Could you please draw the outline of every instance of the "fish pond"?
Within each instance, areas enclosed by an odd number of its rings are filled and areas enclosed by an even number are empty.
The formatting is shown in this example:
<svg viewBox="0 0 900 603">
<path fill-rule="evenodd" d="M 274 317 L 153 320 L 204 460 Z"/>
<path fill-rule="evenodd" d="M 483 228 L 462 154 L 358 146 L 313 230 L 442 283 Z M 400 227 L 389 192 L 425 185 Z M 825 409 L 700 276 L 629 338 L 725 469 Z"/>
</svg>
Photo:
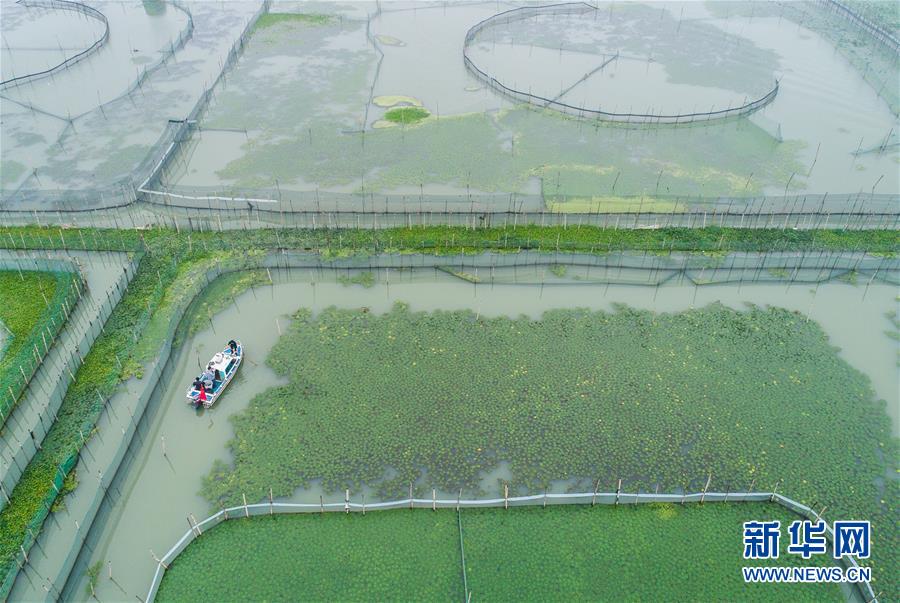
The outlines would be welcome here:
<svg viewBox="0 0 900 603">
<path fill-rule="evenodd" d="M 162 554 L 184 533 L 187 513 L 203 518 L 224 503 L 267 500 L 270 487 L 277 500 L 311 502 L 343 500 L 344 488 L 369 500 L 406 497 L 411 481 L 416 492 L 497 496 L 508 483 L 511 493 L 592 490 L 597 479 L 609 491 L 621 477 L 626 490 L 697 491 L 712 473 L 714 490 L 773 489 L 814 507 L 829 506 L 828 517 L 869 517 L 886 543 L 896 536 L 891 518 L 897 498 L 894 459 L 898 453 L 885 405 L 896 408 L 897 347 L 891 315 L 897 305 L 895 286 L 841 282 L 820 285 L 754 284 L 697 287 L 675 283 L 657 288 L 572 282 L 554 274 L 560 285 L 476 284 L 442 272 L 416 270 L 367 272 L 298 271 L 272 273 L 277 282 L 230 297 L 238 288 L 222 287 L 189 322 L 194 332 L 179 350 L 176 369 L 144 421 L 115 484 L 115 493 L 98 518 L 65 592 L 81 598 L 91 564 L 113 560 L 115 579 L 129 595 L 144 595 L 156 565 L 147 550 Z M 202 363 L 230 337 L 240 338 L 248 359 L 218 405 L 198 415 L 185 404 L 184 390 Z M 873 565 L 882 589 L 892 586 L 883 569 L 895 562 L 889 545 L 874 552 Z M 100 599 L 122 595 L 108 580 L 97 587 Z"/>
<path fill-rule="evenodd" d="M 391 3 L 370 14 L 365 4 L 306 5 L 278 2 L 251 35 L 247 46 L 202 117 L 200 128 L 164 175 L 164 184 L 191 196 L 220 191 L 258 196 L 261 190 L 276 191 L 275 199 L 310 200 L 303 192 L 413 194 L 468 201 L 472 193 L 517 193 L 533 197 L 559 211 L 617 210 L 633 195 L 666 198 L 873 192 L 889 193 L 897 189 L 896 113 L 884 85 L 869 80 L 869 68 L 840 49 L 869 43 L 845 27 L 835 34 L 841 18 L 813 4 L 780 11 L 765 3 L 674 3 L 600 3 L 597 8 L 501 20 L 467 40 L 469 28 L 507 8 L 491 3 Z M 566 117 L 555 111 L 514 103 L 473 75 L 460 60 L 464 49 L 472 63 L 505 86 L 544 98 L 596 110 L 644 113 L 694 113 L 737 106 L 767 94 L 779 80 L 775 101 L 751 116 L 692 127 L 624 127 Z M 897 63 L 893 60 L 877 70 L 896 83 Z M 660 211 L 684 211 L 671 203 L 655 206 Z M 259 105 L 256 97 L 262 89 L 272 102 Z"/>
</svg>

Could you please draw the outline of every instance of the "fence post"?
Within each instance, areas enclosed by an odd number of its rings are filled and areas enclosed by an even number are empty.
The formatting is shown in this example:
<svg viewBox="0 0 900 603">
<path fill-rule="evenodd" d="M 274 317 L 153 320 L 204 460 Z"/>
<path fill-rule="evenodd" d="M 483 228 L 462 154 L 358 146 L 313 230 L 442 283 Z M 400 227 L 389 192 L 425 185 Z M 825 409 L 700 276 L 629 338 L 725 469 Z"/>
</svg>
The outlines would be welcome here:
<svg viewBox="0 0 900 603">
<path fill-rule="evenodd" d="M 410 482 L 409 489 L 409 499 L 410 509 L 414 508 L 413 507 L 413 486 L 412 482 Z"/>
<path fill-rule="evenodd" d="M 349 513 L 350 507 L 349 502 L 350 492 L 348 487 L 346 490 L 345 488 L 345 502 L 344 500 L 345 508 L 344 506 L 345 513 Z"/>
<path fill-rule="evenodd" d="M 706 494 L 711 481 L 711 474 L 709 474 L 707 481 L 703 489 L 701 496 L 700 503 L 703 504 L 705 497 Z"/>
<path fill-rule="evenodd" d="M 509 497 L 508 486 L 505 482 L 504 487 L 504 508 L 508 510 Z"/>
<path fill-rule="evenodd" d="M 273 492 L 272 488 L 270 485 L 269 491 L 270 511 L 270 516 L 274 515 L 273 493 Z"/>
<path fill-rule="evenodd" d="M 778 480 L 775 485 L 772 492 L 770 499 L 770 502 L 774 502 L 776 495 L 777 491 L 777 487 L 779 486 L 781 480 Z"/>
<path fill-rule="evenodd" d="M 593 492 L 591 506 L 595 506 L 597 493 L 599 489 L 600 482 L 599 478 L 596 482 L 595 487 Z M 546 489 L 545 491 L 545 501 L 546 501 Z M 545 506 L 546 506 L 546 502 L 545 502 Z"/>
<path fill-rule="evenodd" d="M 823 506 L 823 508 L 819 512 L 815 514 L 815 522 L 817 523 L 820 519 L 821 517 L 824 513 L 827 508 L 827 506 Z"/>
<path fill-rule="evenodd" d="M 168 569 L 168 565 L 156 556 L 152 549 L 149 549 L 152 557 L 155 561 L 165 569 L 167 570 Z"/>
<path fill-rule="evenodd" d="M 619 479 L 617 485 L 616 493 L 615 498 L 615 505 L 619 505 L 619 500 L 621 489 L 622 479 Z"/>
<path fill-rule="evenodd" d="M 247 503 L 246 495 L 242 492 L 243 504 L 245 511 L 245 517 L 249 518 L 249 511 Z"/>
</svg>

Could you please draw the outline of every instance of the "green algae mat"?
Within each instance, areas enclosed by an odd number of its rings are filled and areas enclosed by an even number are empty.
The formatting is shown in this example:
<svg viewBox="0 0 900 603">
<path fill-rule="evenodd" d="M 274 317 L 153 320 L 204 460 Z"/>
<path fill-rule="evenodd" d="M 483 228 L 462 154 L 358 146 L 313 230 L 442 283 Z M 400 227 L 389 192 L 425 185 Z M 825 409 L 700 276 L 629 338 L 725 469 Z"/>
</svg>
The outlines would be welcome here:
<svg viewBox="0 0 900 603">
<path fill-rule="evenodd" d="M 752 307 L 740 312 L 720 305 L 663 315 L 619 306 L 612 312 L 556 309 L 539 318 L 486 318 L 470 311 L 416 313 L 399 304 L 383 316 L 360 310 L 328 309 L 315 317 L 301 309 L 266 362 L 289 382 L 254 397 L 246 410 L 232 417 L 236 434 L 230 444 L 231 462 L 217 461 L 201 490 L 213 506 L 266 499 L 270 486 L 278 497 L 320 481 L 326 493 L 360 492 L 365 485 L 387 499 L 404 498 L 413 482 L 419 493 L 465 491 L 468 496 L 495 495 L 502 490 L 484 477 L 499 468 L 507 468 L 511 494 L 540 493 L 553 481 L 564 480 L 576 491 L 592 491 L 597 479 L 607 492 L 622 478 L 627 490 L 699 491 L 711 473 L 715 491 L 777 488 L 785 495 L 817 509 L 827 505 L 829 519 L 871 519 L 881 544 L 872 552 L 876 578 L 896 561 L 898 480 L 892 479 L 898 449 L 883 402 L 876 400 L 867 377 L 844 362 L 818 325 L 793 311 Z"/>
<path fill-rule="evenodd" d="M 466 563 L 466 582 L 472 601 L 655 600 L 742 600 L 843 601 L 838 585 L 744 585 L 740 567 L 764 563 L 742 560 L 742 522 L 759 519 L 778 519 L 785 525 L 798 517 L 777 505 L 762 503 L 708 503 L 704 505 L 577 506 L 463 509 L 458 521 L 455 510 L 401 510 L 360 513 L 297 514 L 230 520 L 206 532 L 177 557 L 163 577 L 157 601 L 465 601 L 459 526 Z M 782 550 L 779 560 L 765 563 L 783 565 L 829 564 L 830 556 L 816 557 L 807 562 Z"/>
</svg>

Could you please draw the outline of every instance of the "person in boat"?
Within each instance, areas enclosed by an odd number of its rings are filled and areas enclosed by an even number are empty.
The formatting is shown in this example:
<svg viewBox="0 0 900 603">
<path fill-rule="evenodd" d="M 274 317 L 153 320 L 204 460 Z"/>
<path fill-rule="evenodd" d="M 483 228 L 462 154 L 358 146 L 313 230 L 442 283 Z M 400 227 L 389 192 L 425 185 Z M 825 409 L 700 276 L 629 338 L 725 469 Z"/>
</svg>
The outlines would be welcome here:
<svg viewBox="0 0 900 603">
<path fill-rule="evenodd" d="M 208 366 L 205 372 L 201 375 L 201 379 L 204 384 L 208 389 L 212 389 L 214 379 L 214 375 L 211 369 L 211 365 Z"/>
<path fill-rule="evenodd" d="M 198 396 L 196 400 L 196 405 L 198 406 L 202 404 L 206 399 L 205 390 L 205 386 L 203 382 L 200 377 L 197 377 L 192 385 L 198 392 Z"/>
<path fill-rule="evenodd" d="M 237 351 L 237 345 L 236 341 L 232 339 L 228 343 L 228 345 L 231 351 L 232 355 L 236 355 Z"/>
</svg>

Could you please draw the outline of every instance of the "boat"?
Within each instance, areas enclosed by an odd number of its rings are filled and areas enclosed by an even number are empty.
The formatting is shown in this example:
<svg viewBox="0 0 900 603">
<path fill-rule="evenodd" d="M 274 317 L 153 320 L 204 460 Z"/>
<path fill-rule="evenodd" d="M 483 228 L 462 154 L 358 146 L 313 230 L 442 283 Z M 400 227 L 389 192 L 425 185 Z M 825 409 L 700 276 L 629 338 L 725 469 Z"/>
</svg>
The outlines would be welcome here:
<svg viewBox="0 0 900 603">
<path fill-rule="evenodd" d="M 243 359 L 243 351 L 241 342 L 232 340 L 221 352 L 216 353 L 207 365 L 207 370 L 197 377 L 187 391 L 187 402 L 197 407 L 209 408 L 215 404 L 235 375 Z M 218 371 L 218 379 L 216 379 L 216 371 Z M 232 341 L 235 345 L 232 350 Z"/>
</svg>

